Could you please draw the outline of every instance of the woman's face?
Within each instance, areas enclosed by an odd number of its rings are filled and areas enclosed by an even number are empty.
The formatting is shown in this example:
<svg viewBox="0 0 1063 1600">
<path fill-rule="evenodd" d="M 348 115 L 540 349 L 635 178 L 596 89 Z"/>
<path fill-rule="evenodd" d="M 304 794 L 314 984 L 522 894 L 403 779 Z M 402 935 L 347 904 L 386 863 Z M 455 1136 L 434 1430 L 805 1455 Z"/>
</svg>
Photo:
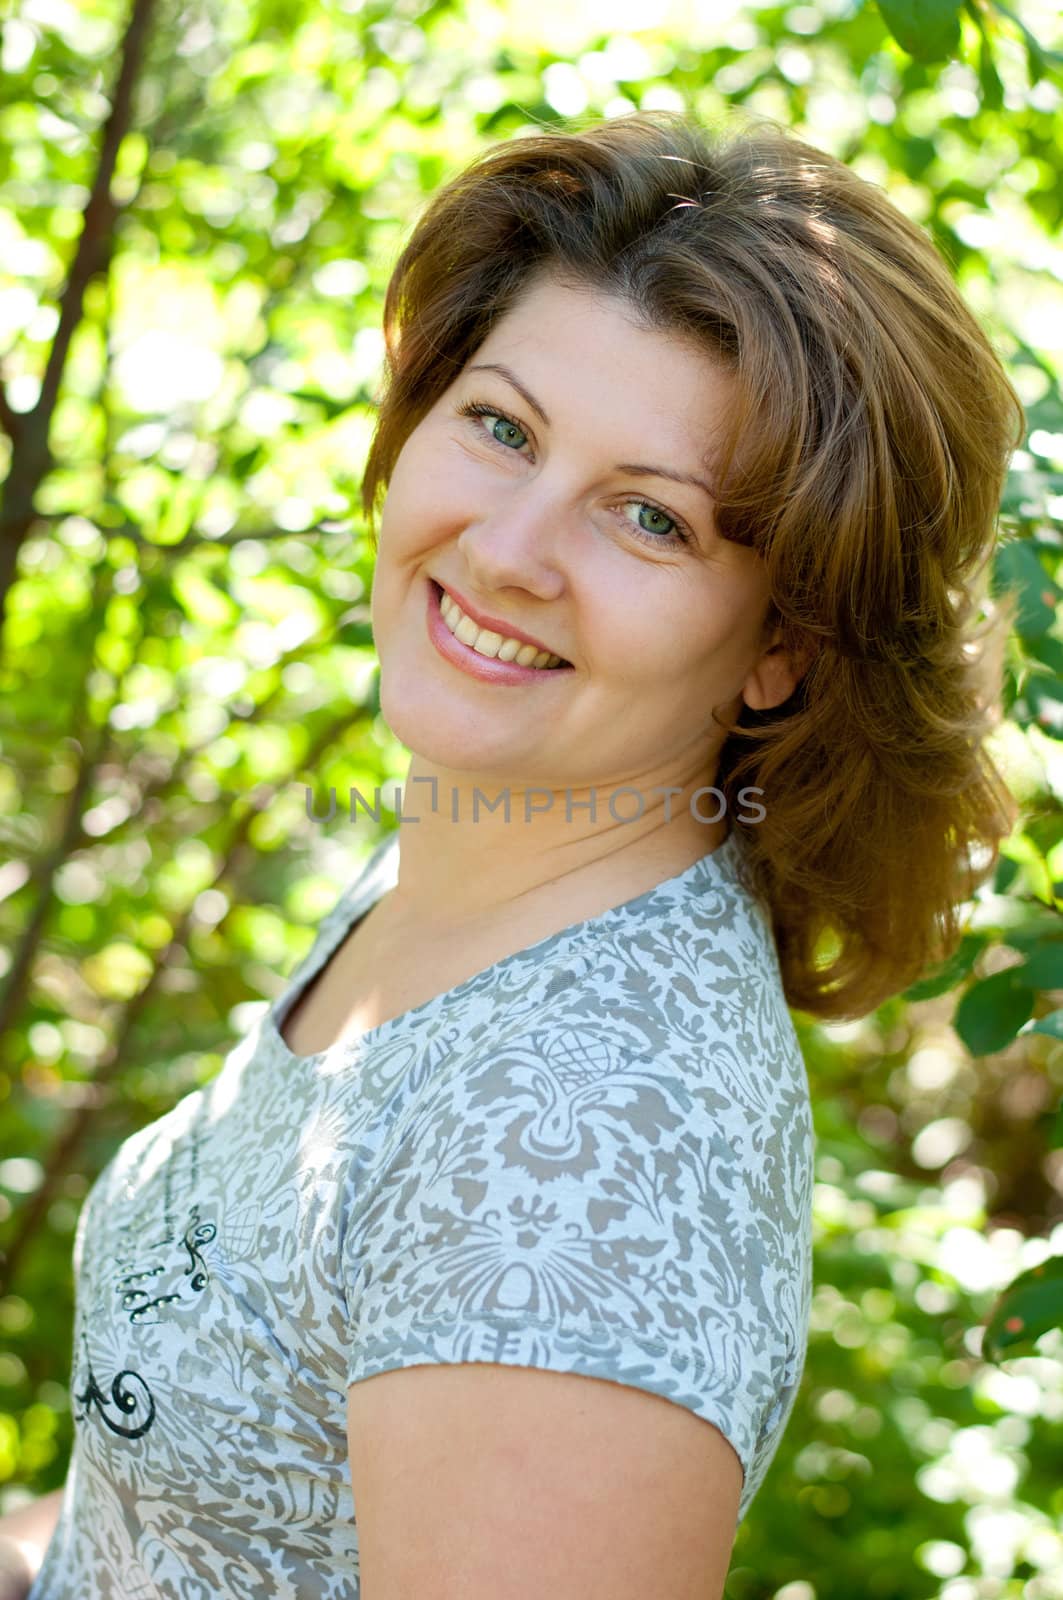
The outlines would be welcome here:
<svg viewBox="0 0 1063 1600">
<path fill-rule="evenodd" d="M 705 353 L 667 334 L 637 326 L 626 303 L 540 277 L 503 319 L 410 435 L 395 465 L 382 515 L 371 615 L 381 667 L 381 710 L 395 737 L 423 760 L 479 780 L 578 788 L 662 775 L 688 781 L 712 767 L 721 739 L 711 708 L 779 703 L 794 687 L 785 661 L 762 634 L 770 595 L 760 557 L 716 534 L 704 455 L 729 404 L 729 378 Z M 438 611 L 437 584 L 503 634 L 527 634 L 569 665 L 546 670 L 502 668 L 454 639 Z"/>
</svg>

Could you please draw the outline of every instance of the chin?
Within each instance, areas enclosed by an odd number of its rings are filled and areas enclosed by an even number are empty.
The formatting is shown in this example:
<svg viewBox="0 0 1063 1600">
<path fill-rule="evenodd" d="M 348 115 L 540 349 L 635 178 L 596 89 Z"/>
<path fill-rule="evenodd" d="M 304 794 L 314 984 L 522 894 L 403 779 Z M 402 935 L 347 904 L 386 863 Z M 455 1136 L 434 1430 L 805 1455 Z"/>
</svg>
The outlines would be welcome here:
<svg viewBox="0 0 1063 1600">
<path fill-rule="evenodd" d="M 380 714 L 395 739 L 414 755 L 435 766 L 463 773 L 502 777 L 507 757 L 520 756 L 514 750 L 504 751 L 500 748 L 499 730 L 490 728 L 482 713 L 472 718 L 469 713 L 426 693 L 422 682 L 412 694 L 382 671 L 380 685 Z"/>
</svg>

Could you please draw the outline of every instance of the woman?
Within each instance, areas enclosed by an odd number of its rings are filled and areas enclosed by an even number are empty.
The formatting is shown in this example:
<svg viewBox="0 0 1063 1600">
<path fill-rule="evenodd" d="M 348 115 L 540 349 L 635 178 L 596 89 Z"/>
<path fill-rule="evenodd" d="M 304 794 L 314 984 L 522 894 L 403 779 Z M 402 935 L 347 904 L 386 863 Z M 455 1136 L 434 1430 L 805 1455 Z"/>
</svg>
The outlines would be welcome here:
<svg viewBox="0 0 1063 1600">
<path fill-rule="evenodd" d="M 769 124 L 716 136 L 675 115 L 654 112 L 494 146 L 432 199 L 397 264 L 385 303 L 390 375 L 363 484 L 368 517 L 386 485 L 372 603 L 384 718 L 412 753 L 400 828 L 376 847 L 282 996 L 208 1086 L 123 1144 L 78 1220 L 74 1459 L 33 1600 L 114 1595 L 588 1600 L 721 1595 L 733 1540 L 781 1440 L 803 1372 L 810 1305 L 813 1136 L 806 1075 L 786 1002 L 821 1017 L 861 1016 L 953 950 L 961 902 L 990 868 L 1015 807 L 983 748 L 998 685 L 972 624 L 1009 453 L 1022 440 L 1022 406 L 925 235 L 843 165 Z"/>
</svg>

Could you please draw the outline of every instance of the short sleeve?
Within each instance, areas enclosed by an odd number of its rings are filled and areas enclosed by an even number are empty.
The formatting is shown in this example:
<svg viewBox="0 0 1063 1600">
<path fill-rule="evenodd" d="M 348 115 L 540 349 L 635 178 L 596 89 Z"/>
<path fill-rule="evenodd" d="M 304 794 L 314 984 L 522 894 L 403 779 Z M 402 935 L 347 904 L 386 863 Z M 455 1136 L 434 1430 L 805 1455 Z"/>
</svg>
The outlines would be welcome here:
<svg viewBox="0 0 1063 1600">
<path fill-rule="evenodd" d="M 348 1384 L 407 1365 L 492 1362 L 590 1375 L 641 1388 L 688 1408 L 716 1426 L 732 1444 L 744 1468 L 741 1521 L 785 1428 L 803 1368 L 810 1273 L 807 1206 L 811 1161 L 810 1117 L 798 1085 L 772 1083 L 738 1096 L 734 1083 L 756 1084 L 755 1068 L 720 1058 L 724 1043 L 709 1047 L 714 1062 L 694 1081 L 609 1042 L 602 1027 L 531 1027 L 475 1059 L 465 1055 L 428 1085 L 371 1171 L 362 1168 L 363 1194 L 345 1238 L 343 1263 L 349 1324 Z"/>
</svg>

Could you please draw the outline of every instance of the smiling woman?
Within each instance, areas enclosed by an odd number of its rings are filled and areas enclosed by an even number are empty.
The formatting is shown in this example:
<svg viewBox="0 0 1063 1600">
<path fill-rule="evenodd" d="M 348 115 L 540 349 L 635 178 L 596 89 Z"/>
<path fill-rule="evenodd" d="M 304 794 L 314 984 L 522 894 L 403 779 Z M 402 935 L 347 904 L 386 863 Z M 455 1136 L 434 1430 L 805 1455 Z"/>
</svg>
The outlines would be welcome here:
<svg viewBox="0 0 1063 1600">
<path fill-rule="evenodd" d="M 651 113 L 493 147 L 433 198 L 396 266 L 385 305 L 390 377 L 363 483 L 369 519 L 384 488 L 372 605 L 384 717 L 412 754 L 401 820 L 346 887 L 281 997 L 208 1084 L 124 1144 L 87 1197 L 77 1233 L 76 1448 L 59 1519 L 31 1600 L 243 1594 L 290 1600 L 720 1600 L 734 1539 L 777 1452 L 803 1376 L 811 1307 L 814 1138 L 808 1081 L 788 1003 L 827 1018 L 861 1015 L 952 950 L 959 903 L 989 869 L 1014 805 L 983 748 L 998 689 L 973 621 L 1004 475 L 1023 413 L 998 361 L 924 234 L 842 164 L 768 125 L 715 136 L 681 118 Z"/>
<path fill-rule="evenodd" d="M 765 818 L 743 832 L 750 883 L 769 901 L 788 1002 L 822 1017 L 860 1017 L 948 956 L 959 942 L 958 909 L 990 870 L 1017 811 L 983 744 L 998 711 L 998 652 L 1009 619 L 1005 608 L 976 626 L 1009 454 L 1024 438 L 1023 406 L 926 234 L 841 163 L 766 121 L 715 134 L 672 112 L 627 115 L 579 133 L 525 137 L 491 148 L 431 200 L 391 277 L 385 309 L 389 379 L 362 484 L 367 515 L 411 448 L 421 453 L 451 400 L 486 412 L 472 422 L 492 443 L 455 443 L 458 451 L 506 450 L 520 461 L 482 470 L 508 484 L 506 519 L 566 516 L 565 539 L 583 537 L 605 508 L 562 480 L 580 439 L 609 480 L 633 533 L 659 547 L 638 578 L 682 591 L 702 560 L 747 555 L 763 570 L 773 674 L 770 689 L 707 706 L 718 783 L 732 799 L 745 784 L 764 792 Z M 621 444 L 650 461 L 641 436 L 652 412 L 656 467 L 648 504 L 636 508 Z M 612 305 L 623 347 L 604 333 L 576 376 L 595 306 Z M 670 403 L 671 362 L 659 364 L 664 341 L 702 378 Z M 664 493 L 674 473 L 702 468 L 713 507 L 693 490 Z M 555 313 L 553 358 L 538 335 L 544 311 Z M 573 309 L 562 329 L 560 292 L 544 285 L 566 285 Z"/>
<path fill-rule="evenodd" d="M 719 736 L 711 714 L 715 705 L 764 707 L 785 699 L 795 686 L 794 662 L 763 629 L 768 602 L 767 571 L 753 550 L 718 536 L 705 447 L 732 405 L 730 375 L 691 343 L 637 321 L 626 302 L 542 274 L 493 325 L 474 362 L 453 381 L 410 433 L 391 473 L 373 589 L 373 622 L 381 666 L 381 709 L 390 727 L 415 756 L 415 773 L 507 789 L 534 784 L 545 792 L 637 783 L 640 789 L 708 779 Z M 712 843 L 690 811 L 663 828 L 650 807 L 627 829 L 626 860 L 650 845 L 694 858 Z M 464 888 L 463 907 L 495 898 L 506 877 L 525 870 L 512 840 L 482 827 L 468 841 L 481 865 L 497 856 L 483 890 Z M 425 874 L 454 870 L 459 841 L 449 834 L 435 868 L 416 862 L 423 914 L 454 899 Z M 561 813 L 537 819 L 534 849 L 581 848 Z M 466 678 L 527 690 L 524 694 L 484 694 Z M 464 673 L 439 672 L 432 646 Z M 539 646 L 520 663 L 518 637 Z M 424 855 L 423 840 L 410 844 L 407 862 Z"/>
</svg>

